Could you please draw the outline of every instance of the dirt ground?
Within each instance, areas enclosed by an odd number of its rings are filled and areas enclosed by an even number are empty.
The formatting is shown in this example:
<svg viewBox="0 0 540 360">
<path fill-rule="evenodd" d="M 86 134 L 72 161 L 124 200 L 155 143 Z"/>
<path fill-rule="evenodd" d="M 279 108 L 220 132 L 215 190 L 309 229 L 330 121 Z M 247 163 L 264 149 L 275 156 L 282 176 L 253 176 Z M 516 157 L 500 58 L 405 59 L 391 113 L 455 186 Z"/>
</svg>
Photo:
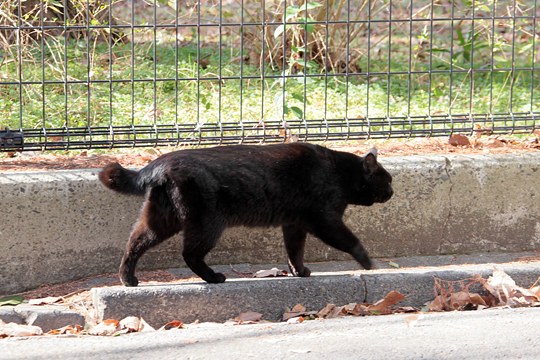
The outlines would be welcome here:
<svg viewBox="0 0 540 360">
<path fill-rule="evenodd" d="M 373 147 L 377 148 L 381 156 L 397 156 L 427 154 L 489 154 L 519 152 L 531 152 L 540 151 L 540 130 L 536 130 L 533 134 L 526 137 L 493 136 L 468 137 L 461 135 L 455 135 L 449 138 L 417 138 L 405 140 L 389 140 L 381 141 L 375 140 L 344 143 L 334 143 L 322 144 L 334 149 L 352 152 L 359 155 L 363 154 Z M 152 160 L 165 153 L 179 149 L 177 148 L 146 148 L 144 149 L 122 149 L 107 151 L 79 151 L 47 153 L 35 152 L 9 153 L 0 153 L 0 173 L 20 171 L 45 171 L 92 168 L 101 168 L 111 162 L 118 162 L 127 167 L 142 167 Z"/>
</svg>

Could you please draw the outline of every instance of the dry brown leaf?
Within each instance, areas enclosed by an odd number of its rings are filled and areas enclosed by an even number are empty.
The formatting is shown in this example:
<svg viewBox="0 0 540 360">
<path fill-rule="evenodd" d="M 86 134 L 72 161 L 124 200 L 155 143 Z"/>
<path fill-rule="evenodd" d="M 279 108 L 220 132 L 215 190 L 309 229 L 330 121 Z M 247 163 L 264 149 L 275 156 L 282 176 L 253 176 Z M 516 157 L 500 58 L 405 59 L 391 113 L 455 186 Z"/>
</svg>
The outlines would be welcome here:
<svg viewBox="0 0 540 360">
<path fill-rule="evenodd" d="M 505 143 L 499 139 L 497 138 L 492 137 L 485 141 L 483 145 L 490 148 L 497 148 L 504 147 L 505 145 Z"/>
<path fill-rule="evenodd" d="M 495 268 L 492 275 L 488 279 L 485 283 L 484 286 L 490 293 L 498 299 L 500 305 L 508 305 L 517 287 L 515 281 L 508 275 L 503 271 L 499 269 Z"/>
<path fill-rule="evenodd" d="M 467 291 L 459 291 L 461 292 L 452 293 L 448 300 L 448 305 L 450 309 L 454 310 L 458 310 L 463 309 L 469 305 L 473 305 L 477 307 L 480 306 L 486 306 L 486 302 L 484 300 L 479 294 L 466 292 Z"/>
<path fill-rule="evenodd" d="M 282 319 L 283 321 L 287 321 L 292 318 L 298 317 L 302 317 L 313 316 L 317 315 L 319 313 L 316 311 L 307 311 L 304 305 L 300 304 L 296 304 L 291 310 L 288 310 L 283 314 Z"/>
<path fill-rule="evenodd" d="M 470 298 L 470 303 L 474 305 L 481 306 L 487 306 L 487 304 L 484 298 L 480 295 L 476 293 L 471 293 L 469 294 Z"/>
<path fill-rule="evenodd" d="M 373 304 L 368 306 L 368 311 L 373 314 L 387 314 L 392 313 L 391 307 L 406 298 L 405 296 L 397 291 L 391 291 L 382 299 Z"/>
<path fill-rule="evenodd" d="M 412 306 L 405 306 L 403 307 L 398 307 L 395 311 L 395 313 L 407 313 L 418 312 L 419 310 L 419 309 Z"/>
<path fill-rule="evenodd" d="M 123 319 L 119 322 L 120 331 L 124 333 L 139 332 L 155 331 L 155 329 L 145 322 L 143 318 L 132 316 L 130 316 Z"/>
<path fill-rule="evenodd" d="M 455 146 L 470 146 L 470 141 L 468 137 L 464 135 L 460 134 L 452 134 L 449 138 L 448 142 L 449 142 L 450 145 Z"/>
<path fill-rule="evenodd" d="M 473 308 L 484 308 L 488 306 L 486 301 L 483 297 L 476 293 L 471 293 L 467 291 L 460 291 L 452 293 L 445 295 L 439 295 L 432 301 L 428 305 L 428 311 L 439 311 L 458 310 L 462 310 L 469 306 L 473 306 Z"/>
<path fill-rule="evenodd" d="M 526 306 L 540 306 L 540 300 L 539 295 L 540 295 L 535 287 L 532 287 L 528 289 L 519 287 L 518 286 L 515 290 L 514 296 L 510 299 L 514 302 L 509 305 Z"/>
<path fill-rule="evenodd" d="M 296 312 L 288 311 L 283 314 L 282 319 L 284 321 L 286 321 L 292 318 L 299 317 L 299 316 L 306 317 L 314 316 L 315 317 L 320 317 L 318 312 L 316 311 L 302 311 Z"/>
<path fill-rule="evenodd" d="M 273 268 L 269 270 L 260 270 L 256 272 L 253 276 L 253 277 L 257 278 L 276 277 L 284 277 L 288 275 L 288 273 L 286 270 L 282 270 L 275 268 Z"/>
<path fill-rule="evenodd" d="M 296 324 L 304 322 L 304 317 L 300 316 L 296 317 L 294 317 L 287 320 L 287 323 L 290 324 Z"/>
<path fill-rule="evenodd" d="M 433 300 L 426 305 L 429 311 L 463 310 L 468 309 L 475 309 L 479 310 L 490 307 L 499 306 L 540 306 L 540 286 L 536 286 L 536 282 L 529 288 L 524 288 L 516 285 L 515 281 L 507 274 L 502 270 L 495 268 L 492 275 L 486 280 L 477 275 L 467 284 L 465 281 L 453 281 L 451 286 L 443 286 L 440 279 L 438 286 L 436 280 L 436 290 L 440 295 L 436 296 Z M 469 291 L 470 286 L 475 284 L 480 284 L 488 291 L 487 295 L 482 295 L 475 293 Z M 455 291 L 453 282 L 461 285 L 461 291 Z"/>
<path fill-rule="evenodd" d="M 540 301 L 540 285 L 536 286 L 534 286 L 529 289 L 530 292 L 533 293 L 536 298 Z"/>
<path fill-rule="evenodd" d="M 114 335 L 119 329 L 119 321 L 114 319 L 107 319 L 103 321 L 93 326 L 92 326 L 88 329 L 88 333 L 91 335 L 105 336 L 110 335 Z"/>
<path fill-rule="evenodd" d="M 29 336 L 42 335 L 43 333 L 42 329 L 38 326 L 30 325 L 17 324 L 12 322 L 10 323 L 5 323 L 0 320 L 0 338 L 9 337 L 24 337 Z"/>
<path fill-rule="evenodd" d="M 258 322 L 262 319 L 263 315 L 263 314 L 257 312 L 253 312 L 249 311 L 251 312 L 245 312 L 240 314 L 236 317 L 234 319 L 235 322 L 239 324 L 249 324 Z"/>
<path fill-rule="evenodd" d="M 176 329 L 183 329 L 184 327 L 184 323 L 181 321 L 177 320 L 173 320 L 164 325 L 160 328 L 159 327 L 159 331 L 165 330 Z"/>
<path fill-rule="evenodd" d="M 318 317 L 325 318 L 336 308 L 336 305 L 334 304 L 327 304 L 325 307 L 318 312 Z"/>
<path fill-rule="evenodd" d="M 28 302 L 29 305 L 44 305 L 56 303 L 60 302 L 62 299 L 62 297 L 44 297 L 46 298 L 30 299 Z"/>
<path fill-rule="evenodd" d="M 49 330 L 51 331 L 47 332 L 48 335 L 77 335 L 81 333 L 84 329 L 81 325 L 77 325 L 71 326 L 73 325 L 68 325 L 58 329 Z"/>
<path fill-rule="evenodd" d="M 352 303 L 351 303 L 342 307 L 342 312 L 348 315 L 359 316 L 369 315 L 368 306 L 364 304 Z"/>
<path fill-rule="evenodd" d="M 439 295 L 435 297 L 435 299 L 428 303 L 428 309 L 429 311 L 438 312 L 443 311 L 446 309 L 445 304 L 446 304 L 446 300 L 444 296 L 443 295 Z"/>
<path fill-rule="evenodd" d="M 327 304 L 326 306 L 317 313 L 317 316 L 321 318 L 328 318 L 328 319 L 337 317 L 342 316 L 344 315 L 343 311 L 342 313 L 343 307 L 338 307 L 334 304 Z"/>
</svg>

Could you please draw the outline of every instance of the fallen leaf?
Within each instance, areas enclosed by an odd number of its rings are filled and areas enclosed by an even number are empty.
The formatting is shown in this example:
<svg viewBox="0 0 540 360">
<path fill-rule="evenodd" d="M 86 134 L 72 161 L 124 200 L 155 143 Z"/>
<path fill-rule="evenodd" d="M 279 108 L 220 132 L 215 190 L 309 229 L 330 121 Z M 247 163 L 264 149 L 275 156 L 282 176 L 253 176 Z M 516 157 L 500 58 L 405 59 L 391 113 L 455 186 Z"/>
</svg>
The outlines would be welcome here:
<svg viewBox="0 0 540 360">
<path fill-rule="evenodd" d="M 327 304 L 326 306 L 317 313 L 317 316 L 321 318 L 329 318 L 327 319 L 338 317 L 344 315 L 342 312 L 342 307 L 338 307 L 334 304 Z"/>
<path fill-rule="evenodd" d="M 484 146 L 492 148 L 497 148 L 504 147 L 505 145 L 505 143 L 499 139 L 497 138 L 489 138 L 488 140 L 484 142 Z"/>
<path fill-rule="evenodd" d="M 540 285 L 538 286 L 534 286 L 529 289 L 529 290 L 540 302 Z"/>
<path fill-rule="evenodd" d="M 88 333 L 91 335 L 98 335 L 102 336 L 109 335 L 114 335 L 119 329 L 119 321 L 114 319 L 107 319 L 103 321 L 93 326 L 92 326 L 88 329 Z"/>
<path fill-rule="evenodd" d="M 301 304 L 297 304 L 290 310 L 288 310 L 283 314 L 282 319 L 283 321 L 287 321 L 292 318 L 303 316 L 304 317 L 314 316 L 318 315 L 318 311 L 307 311 L 305 307 Z"/>
<path fill-rule="evenodd" d="M 239 324 L 249 324 L 259 322 L 262 318 L 263 314 L 255 312 L 245 312 L 240 314 L 236 317 L 233 319 Z"/>
<path fill-rule="evenodd" d="M 296 324 L 304 322 L 304 317 L 300 316 L 296 317 L 294 317 L 287 320 L 287 324 Z"/>
<path fill-rule="evenodd" d="M 61 301 L 62 299 L 62 297 L 44 297 L 46 298 L 31 299 L 27 302 L 31 305 L 44 305 L 56 303 Z"/>
<path fill-rule="evenodd" d="M 288 271 L 282 270 L 275 268 L 273 268 L 269 270 L 260 270 L 256 272 L 253 276 L 253 277 L 257 278 L 276 277 L 283 277 L 288 275 Z"/>
<path fill-rule="evenodd" d="M 318 312 L 318 316 L 324 318 L 337 306 L 334 304 L 327 304 L 325 307 Z"/>
<path fill-rule="evenodd" d="M 466 292 L 467 291 L 459 291 L 461 292 L 452 293 L 449 298 L 448 301 L 449 308 L 453 310 L 461 310 L 470 305 L 474 305 L 476 307 L 479 305 L 486 306 L 486 302 L 484 300 L 479 294 Z"/>
<path fill-rule="evenodd" d="M 184 323 L 181 321 L 177 320 L 173 320 L 164 325 L 160 328 L 159 327 L 159 331 L 163 330 L 178 329 L 183 329 L 184 327 Z"/>
<path fill-rule="evenodd" d="M 382 314 L 388 314 L 392 312 L 390 307 L 394 305 L 406 297 L 397 291 L 391 291 L 382 299 L 378 301 L 372 305 L 368 306 L 368 310 L 370 313 L 379 315 Z"/>
<path fill-rule="evenodd" d="M 394 311 L 397 313 L 405 313 L 418 312 L 419 310 L 420 309 L 410 306 L 405 306 L 403 307 L 399 307 Z"/>
<path fill-rule="evenodd" d="M 9 337 L 24 337 L 29 336 L 42 335 L 43 333 L 42 329 L 38 326 L 30 325 L 17 324 L 12 322 L 10 323 L 5 323 L 0 320 L 0 338 Z"/>
<path fill-rule="evenodd" d="M 282 318 L 283 321 L 287 321 L 294 318 L 301 317 L 306 317 L 315 316 L 319 313 L 316 311 L 307 311 L 304 305 L 300 304 L 296 304 L 291 310 L 287 310 L 283 315 Z"/>
<path fill-rule="evenodd" d="M 445 310 L 446 299 L 443 295 L 439 295 L 435 297 L 435 299 L 428 303 L 427 307 L 428 311 L 440 312 Z"/>
<path fill-rule="evenodd" d="M 368 306 L 364 304 L 352 303 L 351 303 L 342 307 L 342 311 L 341 312 L 348 315 L 359 316 L 369 315 Z"/>
<path fill-rule="evenodd" d="M 0 306 L 7 306 L 9 305 L 14 306 L 19 304 L 23 302 L 24 300 L 23 296 L 18 295 L 14 295 L 12 296 L 8 296 L 0 298 Z"/>
<path fill-rule="evenodd" d="M 450 145 L 455 146 L 470 146 L 470 141 L 468 137 L 464 135 L 455 133 L 457 134 L 453 134 L 450 136 L 448 141 Z"/>
<path fill-rule="evenodd" d="M 513 293 L 517 286 L 514 280 L 502 270 L 495 268 L 493 275 L 489 277 L 484 286 L 489 292 L 499 300 L 499 305 L 507 305 Z"/>
<path fill-rule="evenodd" d="M 141 318 L 133 316 L 129 316 L 121 320 L 119 324 L 120 330 L 126 332 L 126 333 L 137 332 L 155 331 L 156 330 L 152 327 Z"/>
<path fill-rule="evenodd" d="M 513 290 L 515 290 L 514 297 L 513 295 L 513 300 L 517 300 L 517 303 L 521 305 L 532 305 L 540 301 L 540 294 L 536 291 L 530 289 L 526 289 L 521 287 L 517 287 Z"/>
<path fill-rule="evenodd" d="M 400 265 L 397 263 L 391 261 L 387 263 L 389 264 L 388 265 L 395 268 L 400 268 Z"/>
<path fill-rule="evenodd" d="M 77 325 L 71 326 L 73 325 L 68 325 L 58 329 L 54 329 L 47 332 L 48 335 L 77 335 L 81 333 L 84 329 L 81 325 Z"/>
</svg>

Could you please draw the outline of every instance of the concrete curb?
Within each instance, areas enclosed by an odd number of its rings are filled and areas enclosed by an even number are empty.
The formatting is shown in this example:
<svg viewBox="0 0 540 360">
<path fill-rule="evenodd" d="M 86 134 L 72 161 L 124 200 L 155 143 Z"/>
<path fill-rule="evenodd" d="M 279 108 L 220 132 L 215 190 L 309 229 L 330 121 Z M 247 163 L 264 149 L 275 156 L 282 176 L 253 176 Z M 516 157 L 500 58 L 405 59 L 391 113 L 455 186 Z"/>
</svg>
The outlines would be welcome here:
<svg viewBox="0 0 540 360">
<path fill-rule="evenodd" d="M 381 158 L 381 162 L 394 176 L 395 197 L 387 203 L 370 207 L 350 207 L 344 219 L 374 257 L 456 254 L 476 252 L 504 252 L 535 251 L 540 249 L 540 211 L 539 200 L 540 178 L 540 152 L 484 156 L 480 155 L 418 156 Z M 0 237 L 4 251 L 0 251 L 0 295 L 24 291 L 45 284 L 61 283 L 97 274 L 116 272 L 125 244 L 142 202 L 142 198 L 119 195 L 103 188 L 97 179 L 95 170 L 40 173 L 14 173 L 0 174 L 0 195 L 2 206 Z M 255 229 L 235 228 L 227 231 L 208 257 L 209 264 L 262 263 L 281 263 L 286 259 L 279 229 Z M 152 250 L 142 258 L 138 269 L 165 269 L 185 266 L 181 258 L 181 237 L 177 236 Z M 329 248 L 316 239 L 309 238 L 305 260 L 310 262 L 351 259 L 348 255 Z"/>
<path fill-rule="evenodd" d="M 203 282 L 189 282 L 157 285 L 144 283 L 139 288 L 113 287 L 92 288 L 92 303 L 99 319 L 112 318 L 119 320 L 127 316 L 140 316 L 157 328 L 170 320 L 178 319 L 187 323 L 195 321 L 223 322 L 243 312 L 254 311 L 263 313 L 266 320 L 280 320 L 284 310 L 302 302 L 309 310 L 319 310 L 329 303 L 340 305 L 352 302 L 374 302 L 382 298 L 391 290 L 397 290 L 403 293 L 407 298 L 399 304 L 419 307 L 434 298 L 434 277 L 447 280 L 463 280 L 479 274 L 487 279 L 495 267 L 504 270 L 520 285 L 527 287 L 540 277 L 540 260 L 537 253 L 491 254 L 482 254 L 455 256 L 439 256 L 395 258 L 393 262 L 404 268 L 395 269 L 386 261 L 375 261 L 380 270 L 365 271 L 351 270 L 358 267 L 355 261 L 330 262 L 309 264 L 314 274 L 311 278 L 268 278 L 264 279 L 242 278 L 229 279 L 225 284 L 207 284 Z M 83 315 L 61 304 L 39 306 L 21 305 L 0 307 L 0 321 L 40 326 L 45 332 L 68 325 L 85 325 L 85 319 Z M 271 265 L 238 264 L 233 266 L 216 266 L 216 270 L 231 275 L 242 276 L 263 269 L 269 269 Z M 170 274 L 178 276 L 190 275 L 189 268 L 169 269 Z M 80 286 L 85 288 L 97 280 L 88 278 L 88 283 Z"/>
<path fill-rule="evenodd" d="M 45 333 L 53 329 L 58 329 L 68 325 L 85 325 L 85 320 L 84 316 L 75 311 L 74 311 L 62 306 L 43 306 L 21 305 L 9 306 L 0 307 L 0 320 L 6 323 L 14 322 L 19 324 L 34 325 L 40 327 Z"/>
<path fill-rule="evenodd" d="M 389 291 L 397 290 L 407 297 L 400 305 L 420 307 L 434 298 L 434 277 L 446 280 L 461 280 L 470 278 L 477 274 L 486 278 L 492 274 L 494 265 L 482 264 L 439 267 L 328 273 L 316 273 L 310 278 L 235 279 L 221 284 L 189 283 L 170 285 L 148 285 L 135 288 L 116 287 L 98 288 L 92 289 L 93 300 L 99 319 L 112 318 L 121 319 L 127 316 L 141 316 L 151 325 L 159 327 L 176 318 L 187 323 L 197 320 L 204 322 L 222 322 L 232 318 L 243 312 L 254 311 L 262 313 L 267 320 L 279 320 L 286 308 L 290 308 L 299 303 L 304 305 L 309 310 L 319 310 L 329 303 L 343 305 L 352 302 L 374 302 L 384 297 Z M 540 275 L 540 262 L 532 263 L 512 263 L 495 265 L 503 270 L 519 284 L 529 287 Z"/>
</svg>

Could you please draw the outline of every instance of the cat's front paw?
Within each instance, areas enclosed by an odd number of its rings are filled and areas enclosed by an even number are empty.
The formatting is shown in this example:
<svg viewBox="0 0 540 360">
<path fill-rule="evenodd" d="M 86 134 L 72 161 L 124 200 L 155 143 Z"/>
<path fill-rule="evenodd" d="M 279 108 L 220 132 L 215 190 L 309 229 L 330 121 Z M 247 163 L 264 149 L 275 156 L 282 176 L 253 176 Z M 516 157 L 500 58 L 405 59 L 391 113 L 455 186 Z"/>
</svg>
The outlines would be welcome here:
<svg viewBox="0 0 540 360">
<path fill-rule="evenodd" d="M 304 268 L 300 271 L 296 270 L 298 271 L 293 272 L 293 275 L 297 277 L 309 277 L 311 274 L 311 272 L 309 268 L 305 267 L 302 267 Z"/>
<path fill-rule="evenodd" d="M 226 277 L 224 274 L 220 273 L 215 273 L 210 277 L 204 279 L 204 280 L 209 283 L 221 283 L 225 282 L 226 278 Z"/>
<path fill-rule="evenodd" d="M 127 287 L 137 287 L 139 282 L 137 277 L 133 276 L 129 277 L 130 276 L 121 276 L 120 279 L 123 285 Z"/>
</svg>

